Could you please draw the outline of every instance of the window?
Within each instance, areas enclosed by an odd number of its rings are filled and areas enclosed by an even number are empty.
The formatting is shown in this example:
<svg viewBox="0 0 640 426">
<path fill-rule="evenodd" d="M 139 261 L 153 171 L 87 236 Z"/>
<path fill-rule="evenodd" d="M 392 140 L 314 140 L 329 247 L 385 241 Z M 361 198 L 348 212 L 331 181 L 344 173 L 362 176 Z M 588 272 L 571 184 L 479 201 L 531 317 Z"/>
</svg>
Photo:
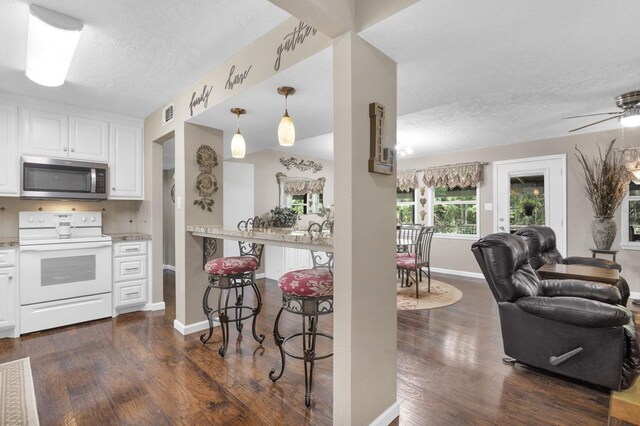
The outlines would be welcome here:
<svg viewBox="0 0 640 426">
<path fill-rule="evenodd" d="M 414 190 L 407 190 L 405 191 L 397 190 L 397 223 L 415 223 L 415 197 Z"/>
<path fill-rule="evenodd" d="M 626 244 L 627 248 L 636 248 L 640 249 L 640 184 L 630 182 L 628 195 L 623 204 L 622 215 L 622 224 L 623 228 L 622 232 L 623 238 L 623 248 Z"/>
<path fill-rule="evenodd" d="M 478 189 L 474 186 L 465 188 L 457 187 L 452 188 L 446 187 L 437 187 L 430 190 L 432 207 L 431 222 L 436 228 L 435 232 L 439 234 L 462 235 L 478 236 L 478 221 L 477 217 L 478 207 Z"/>
<path fill-rule="evenodd" d="M 293 210 L 300 215 L 319 212 L 323 205 L 323 194 L 315 194 L 307 193 L 309 194 L 295 195 L 287 195 L 286 202 L 286 207 L 289 207 Z"/>
</svg>

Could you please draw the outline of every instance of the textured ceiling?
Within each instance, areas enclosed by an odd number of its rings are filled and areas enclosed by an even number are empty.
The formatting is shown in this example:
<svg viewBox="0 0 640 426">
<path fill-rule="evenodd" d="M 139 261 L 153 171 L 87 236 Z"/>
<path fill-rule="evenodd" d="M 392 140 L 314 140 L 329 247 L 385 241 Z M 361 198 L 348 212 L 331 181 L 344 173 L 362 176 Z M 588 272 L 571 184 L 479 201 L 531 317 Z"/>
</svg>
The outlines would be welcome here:
<svg viewBox="0 0 640 426">
<path fill-rule="evenodd" d="M 627 91 L 640 89 L 638 74 L 640 51 L 637 46 L 640 5 L 634 0 L 601 1 L 593 0 L 488 0 L 479 2 L 475 0 L 422 0 L 397 14 L 364 31 L 361 35 L 398 62 L 398 143 L 413 146 L 414 156 L 567 135 L 568 130 L 598 119 L 559 120 L 564 116 L 616 110 L 613 97 Z M 608 125 L 595 126 L 582 132 L 620 128 L 616 119 Z"/>
<path fill-rule="evenodd" d="M 57 88 L 46 88 L 29 81 L 24 74 L 28 20 L 28 1 L 2 0 L 0 7 L 0 90 L 70 104 L 89 107 L 141 117 L 145 117 L 168 101 L 171 97 L 238 51 L 290 16 L 266 0 L 140 0 L 136 1 L 118 0 L 97 1 L 77 0 L 48 0 L 35 3 L 84 21 L 85 26 L 65 84 Z"/>
</svg>

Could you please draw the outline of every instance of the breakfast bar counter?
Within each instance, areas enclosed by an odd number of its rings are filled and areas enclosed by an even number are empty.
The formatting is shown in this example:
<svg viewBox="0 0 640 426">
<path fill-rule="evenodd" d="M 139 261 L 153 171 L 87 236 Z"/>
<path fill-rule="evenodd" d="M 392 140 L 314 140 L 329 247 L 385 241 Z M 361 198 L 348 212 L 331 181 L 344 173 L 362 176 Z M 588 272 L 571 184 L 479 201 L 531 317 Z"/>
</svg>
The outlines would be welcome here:
<svg viewBox="0 0 640 426">
<path fill-rule="evenodd" d="M 333 236 L 328 232 L 311 232 L 299 230 L 294 230 L 290 228 L 274 228 L 260 229 L 256 228 L 248 231 L 241 231 L 234 227 L 213 226 L 205 225 L 201 226 L 197 225 L 188 225 L 186 228 L 192 235 L 200 237 L 240 241 L 244 241 L 276 246 L 312 250 L 333 252 Z"/>
</svg>

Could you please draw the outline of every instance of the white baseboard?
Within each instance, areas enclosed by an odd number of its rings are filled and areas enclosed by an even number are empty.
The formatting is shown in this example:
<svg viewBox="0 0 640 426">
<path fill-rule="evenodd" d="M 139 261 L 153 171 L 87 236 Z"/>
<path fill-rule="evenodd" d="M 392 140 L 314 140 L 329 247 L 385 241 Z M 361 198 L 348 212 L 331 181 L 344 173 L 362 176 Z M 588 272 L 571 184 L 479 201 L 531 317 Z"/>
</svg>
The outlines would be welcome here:
<svg viewBox="0 0 640 426">
<path fill-rule="evenodd" d="M 149 311 L 153 311 L 164 310 L 165 308 L 165 302 L 163 301 L 164 302 L 152 303 L 147 303 L 145 306 L 145 310 Z"/>
<path fill-rule="evenodd" d="M 255 279 L 261 279 L 266 278 L 266 273 L 255 274 Z"/>
<path fill-rule="evenodd" d="M 186 326 L 176 319 L 174 321 L 174 328 L 182 334 L 186 335 L 198 332 L 204 330 L 208 329 L 209 325 L 207 320 L 191 324 Z M 213 327 L 219 326 L 219 322 L 214 320 Z"/>
<path fill-rule="evenodd" d="M 436 268 L 432 267 L 431 270 L 433 272 L 445 274 L 465 277 L 474 278 L 484 279 L 484 277 L 482 273 L 471 272 L 440 268 Z"/>
<path fill-rule="evenodd" d="M 640 292 L 636 292 L 632 291 L 630 293 L 630 299 L 640 299 Z"/>
<path fill-rule="evenodd" d="M 170 270 L 175 272 L 176 271 L 176 267 L 172 265 L 168 265 L 164 264 L 163 266 L 163 270 L 166 269 L 166 270 Z"/>
<path fill-rule="evenodd" d="M 400 410 L 400 406 L 401 402 L 396 401 L 379 416 L 375 420 L 370 423 L 370 425 L 375 426 L 388 426 L 395 418 L 399 416 Z"/>
</svg>

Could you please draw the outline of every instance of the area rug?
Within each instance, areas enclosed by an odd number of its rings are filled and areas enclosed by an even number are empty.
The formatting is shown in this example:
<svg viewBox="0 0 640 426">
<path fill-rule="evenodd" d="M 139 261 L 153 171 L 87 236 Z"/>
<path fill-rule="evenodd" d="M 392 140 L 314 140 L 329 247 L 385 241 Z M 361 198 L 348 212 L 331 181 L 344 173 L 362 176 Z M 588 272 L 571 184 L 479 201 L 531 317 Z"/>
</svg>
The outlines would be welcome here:
<svg viewBox="0 0 640 426">
<path fill-rule="evenodd" d="M 0 425 L 39 425 L 33 382 L 29 358 L 25 358 L 14 361 L 0 364 Z"/>
<path fill-rule="evenodd" d="M 431 282 L 431 291 L 427 292 L 427 281 L 424 277 L 422 282 L 419 285 L 419 298 L 416 300 L 415 289 L 415 283 L 410 287 L 401 287 L 399 280 L 397 283 L 397 310 L 418 310 L 433 309 L 451 305 L 462 299 L 463 293 L 454 286 L 432 279 Z"/>
</svg>

